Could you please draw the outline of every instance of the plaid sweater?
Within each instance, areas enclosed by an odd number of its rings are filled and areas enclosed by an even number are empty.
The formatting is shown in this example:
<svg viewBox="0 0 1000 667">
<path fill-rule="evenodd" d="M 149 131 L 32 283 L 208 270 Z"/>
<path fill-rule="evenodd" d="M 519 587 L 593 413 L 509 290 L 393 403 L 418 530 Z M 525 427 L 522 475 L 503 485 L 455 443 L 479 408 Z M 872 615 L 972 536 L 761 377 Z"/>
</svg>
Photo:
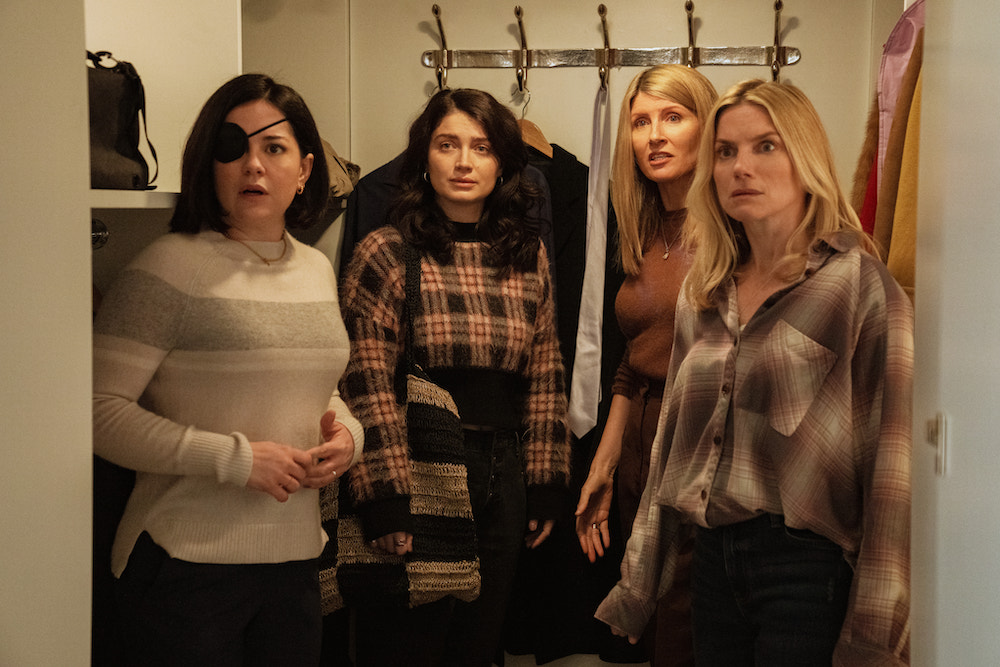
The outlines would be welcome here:
<svg viewBox="0 0 1000 667">
<path fill-rule="evenodd" d="M 487 248 L 479 241 L 456 241 L 452 262 L 441 264 L 425 254 L 421 263 L 421 311 L 414 320 L 414 357 L 430 373 L 444 369 L 511 373 L 523 378 L 526 389 L 520 422 L 525 435 L 522 441 L 530 518 L 556 518 L 568 492 L 570 458 L 563 370 L 556 334 L 551 282 L 545 249 L 540 244 L 536 270 L 500 278 L 484 257 Z M 397 230 L 387 226 L 368 235 L 356 249 L 341 288 L 342 313 L 352 342 L 351 356 L 341 386 L 342 395 L 365 429 L 366 445 L 359 463 L 350 472 L 351 489 L 368 532 L 378 523 L 378 534 L 409 529 L 409 464 L 402 408 L 395 402 L 394 379 L 405 341 L 404 246 Z"/>
</svg>

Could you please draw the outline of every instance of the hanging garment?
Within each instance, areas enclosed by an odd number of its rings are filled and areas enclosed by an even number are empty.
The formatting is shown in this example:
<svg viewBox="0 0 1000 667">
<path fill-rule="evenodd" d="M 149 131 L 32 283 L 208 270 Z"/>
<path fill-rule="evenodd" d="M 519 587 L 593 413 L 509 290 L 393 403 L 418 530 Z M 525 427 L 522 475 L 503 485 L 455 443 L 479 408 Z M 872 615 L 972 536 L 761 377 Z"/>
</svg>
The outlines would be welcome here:
<svg viewBox="0 0 1000 667">
<path fill-rule="evenodd" d="M 920 32 L 924 24 L 924 0 L 918 0 L 905 10 L 891 32 L 883 48 L 876 93 L 868 119 L 865 140 L 855 171 L 850 199 L 852 206 L 858 214 L 864 230 L 873 236 L 878 202 L 883 186 L 884 163 L 892 126 L 900 100 L 904 77 Z M 889 192 L 897 187 L 892 183 Z"/>
<path fill-rule="evenodd" d="M 572 432 L 579 438 L 588 433 L 597 424 L 597 413 L 600 400 L 601 337 L 604 289 L 604 267 L 606 258 L 609 180 L 610 175 L 611 127 L 611 113 L 608 107 L 608 90 L 602 83 L 595 97 L 591 162 L 588 190 L 587 251 L 576 346 L 575 370 L 571 385 L 569 408 L 569 421 Z"/>
<path fill-rule="evenodd" d="M 617 663 L 626 640 L 614 637 L 607 626 L 592 617 L 597 606 L 618 579 L 621 555 L 625 549 L 617 526 L 612 530 L 613 541 L 604 558 L 591 565 L 583 554 L 575 532 L 574 507 L 567 507 L 543 548 L 522 551 L 507 615 L 503 646 L 512 655 L 534 655 L 538 665 L 572 655 L 598 653 Z M 555 282 L 558 333 L 568 380 L 572 378 L 585 263 L 589 168 L 557 144 L 552 144 L 552 157 L 529 146 L 529 162 L 540 171 L 548 183 L 552 198 L 553 224 L 552 252 L 557 274 Z M 625 342 L 614 314 L 614 299 L 623 279 L 616 257 L 616 245 L 609 241 L 617 236 L 616 220 L 609 210 L 604 280 L 601 376 L 602 400 L 598 412 L 597 426 L 581 439 L 573 438 L 571 494 L 578 498 L 609 411 L 615 369 L 623 354 Z"/>
<path fill-rule="evenodd" d="M 915 255 L 918 185 L 920 118 L 920 101 L 922 86 L 922 71 L 918 71 L 909 112 L 903 144 L 899 174 L 899 182 L 893 219 L 891 239 L 886 263 L 891 274 L 913 301 L 915 294 Z"/>
<path fill-rule="evenodd" d="M 878 156 L 879 174 L 881 174 L 888 145 L 892 124 L 895 117 L 903 78 L 909 63 L 918 35 L 925 23 L 924 0 L 918 0 L 905 10 L 891 32 L 883 50 L 878 83 L 879 131 Z M 881 189 L 881 176 L 878 176 L 877 188 Z"/>
<path fill-rule="evenodd" d="M 356 245 L 371 231 L 388 224 L 387 216 L 389 207 L 398 190 L 398 177 L 404 154 L 400 155 L 361 178 L 348 196 L 340 252 L 339 271 L 342 275 L 348 265 Z"/>
<path fill-rule="evenodd" d="M 851 191 L 851 205 L 858 214 L 863 229 L 870 234 L 874 234 L 876 210 L 882 186 L 885 156 L 905 74 L 919 33 L 924 24 L 924 0 L 918 0 L 903 12 L 882 48 L 882 60 L 879 66 L 877 88 L 865 131 L 865 139 L 854 175 L 854 180 Z"/>
<path fill-rule="evenodd" d="M 878 245 L 882 258 L 889 264 L 891 273 L 912 298 L 913 288 L 915 248 L 917 162 L 919 138 L 919 84 L 922 65 L 923 30 L 918 35 L 908 66 L 901 79 L 895 115 L 886 148 L 882 185 L 879 191 L 872 235 Z"/>
</svg>

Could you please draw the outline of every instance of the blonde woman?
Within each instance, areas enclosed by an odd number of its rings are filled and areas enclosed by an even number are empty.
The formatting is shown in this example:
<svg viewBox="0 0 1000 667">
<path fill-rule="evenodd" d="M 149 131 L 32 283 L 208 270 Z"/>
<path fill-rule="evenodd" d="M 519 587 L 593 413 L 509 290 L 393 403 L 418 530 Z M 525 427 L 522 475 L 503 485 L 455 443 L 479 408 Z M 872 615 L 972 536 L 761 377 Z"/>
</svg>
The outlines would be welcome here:
<svg viewBox="0 0 1000 667">
<path fill-rule="evenodd" d="M 616 298 L 616 315 L 628 346 L 615 378 L 608 420 L 580 495 L 577 511 L 577 533 L 583 550 L 593 562 L 610 544 L 609 517 L 616 474 L 622 539 L 627 541 L 649 469 L 649 459 L 671 351 L 674 311 L 678 293 L 690 265 L 692 251 L 681 239 L 686 216 L 685 199 L 694 174 L 699 142 L 706 118 L 717 96 L 712 84 L 696 70 L 678 65 L 662 65 L 645 70 L 633 79 L 622 102 L 612 169 L 612 200 L 618 223 L 621 266 L 626 276 Z M 659 631 L 652 626 L 647 636 L 647 650 L 654 665 L 692 664 L 687 587 L 679 583 L 674 595 L 665 599 L 658 617 Z"/>
<path fill-rule="evenodd" d="M 708 121 L 689 198 L 695 258 L 679 301 L 668 387 L 646 494 L 624 559 L 622 580 L 598 609 L 597 617 L 637 641 L 658 596 L 673 579 L 682 523 L 697 524 L 692 585 L 695 650 L 698 665 L 908 665 L 912 311 L 909 299 L 880 262 L 838 185 L 829 143 L 815 109 L 801 91 L 787 84 L 752 81 L 736 85 L 722 97 Z"/>
</svg>

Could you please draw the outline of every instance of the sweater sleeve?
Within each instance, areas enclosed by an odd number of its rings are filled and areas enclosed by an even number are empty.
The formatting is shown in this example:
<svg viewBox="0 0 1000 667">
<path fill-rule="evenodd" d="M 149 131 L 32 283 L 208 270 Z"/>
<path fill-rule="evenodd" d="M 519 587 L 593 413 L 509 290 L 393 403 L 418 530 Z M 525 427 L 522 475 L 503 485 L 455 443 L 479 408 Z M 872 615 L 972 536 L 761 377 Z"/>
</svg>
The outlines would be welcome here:
<svg viewBox="0 0 1000 667">
<path fill-rule="evenodd" d="M 630 362 L 631 343 L 627 343 L 625 351 L 622 360 L 617 368 L 612 385 L 612 393 L 631 399 L 635 397 L 640 383 L 640 375 L 631 367 Z"/>
<path fill-rule="evenodd" d="M 880 264 L 871 261 L 867 281 L 862 277 L 862 291 L 870 301 L 859 309 L 861 316 L 853 373 L 856 419 L 861 433 L 856 444 L 863 495 L 863 530 L 846 617 L 834 656 L 833 665 L 903 665 L 909 663 L 910 479 L 913 347 L 911 301 Z"/>
<path fill-rule="evenodd" d="M 178 328 L 182 325 L 187 296 L 148 270 L 130 269 L 124 272 L 104 298 L 95 322 L 93 372 L 94 445 L 95 453 L 114 463 L 137 471 L 179 475 L 213 475 L 218 481 L 244 486 L 250 476 L 253 455 L 246 437 L 239 433 L 225 434 L 214 433 L 176 422 L 156 414 L 142 405 L 141 398 L 172 346 Z"/>
<path fill-rule="evenodd" d="M 570 469 L 570 449 L 564 372 L 555 325 L 555 311 L 552 296 L 552 285 L 545 248 L 540 243 L 537 270 L 540 294 L 534 338 L 527 370 L 529 385 L 526 414 L 525 468 L 528 487 L 528 517 L 536 519 L 552 519 L 559 516 L 567 499 Z"/>
<path fill-rule="evenodd" d="M 384 228 L 371 233 L 356 248 L 341 285 L 341 305 L 344 322 L 351 340 L 351 355 L 339 389 L 347 405 L 364 428 L 364 446 L 358 463 L 349 470 L 350 490 L 359 510 L 367 540 L 398 531 L 412 532 L 412 521 L 409 511 L 410 476 L 402 407 L 397 404 L 394 380 L 401 349 L 404 295 L 403 280 L 402 244 L 397 232 Z"/>
<path fill-rule="evenodd" d="M 344 425 L 351 434 L 354 441 L 354 452 L 349 466 L 354 466 L 359 460 L 363 450 L 364 440 L 364 430 L 359 420 L 353 416 L 350 410 L 338 391 L 331 396 L 328 408 L 336 412 L 336 421 Z"/>
</svg>

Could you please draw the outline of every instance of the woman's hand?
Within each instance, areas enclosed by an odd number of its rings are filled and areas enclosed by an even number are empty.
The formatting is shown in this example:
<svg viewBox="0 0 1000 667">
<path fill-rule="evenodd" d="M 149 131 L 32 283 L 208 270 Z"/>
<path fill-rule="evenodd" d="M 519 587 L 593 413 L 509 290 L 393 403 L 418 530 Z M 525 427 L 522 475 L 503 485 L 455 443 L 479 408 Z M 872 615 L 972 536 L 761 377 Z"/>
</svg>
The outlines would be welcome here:
<svg viewBox="0 0 1000 667">
<path fill-rule="evenodd" d="M 533 549 L 539 546 L 549 537 L 555 524 L 555 520 L 547 520 L 541 521 L 534 519 L 528 521 L 527 532 L 525 539 L 526 548 Z"/>
<path fill-rule="evenodd" d="M 592 564 L 599 557 L 603 557 L 604 551 L 610 544 L 610 537 L 608 523 L 613 491 L 613 476 L 599 467 L 592 468 L 582 488 L 576 512 L 576 531 L 582 549 Z"/>
<path fill-rule="evenodd" d="M 582 488 L 576 511 L 576 530 L 581 547 L 591 563 L 604 555 L 604 550 L 611 544 L 608 523 L 613 492 L 613 478 L 621 457 L 622 440 L 631 405 L 630 399 L 623 394 L 614 394 L 605 428 L 591 464 L 589 474 Z"/>
<path fill-rule="evenodd" d="M 338 475 L 342 475 L 350 466 L 354 453 L 354 439 L 348 428 L 336 420 L 336 412 L 329 410 L 321 417 L 321 430 L 324 443 L 307 451 L 310 461 L 306 469 L 306 475 L 302 482 L 304 488 L 318 489 L 326 486 L 334 481 Z"/>
<path fill-rule="evenodd" d="M 371 542 L 371 546 L 388 554 L 403 555 L 412 551 L 412 534 L 403 531 L 400 531 L 384 535 Z"/>
<path fill-rule="evenodd" d="M 614 626 L 610 626 L 612 634 L 616 636 L 622 637 L 626 637 L 630 644 L 634 645 L 638 643 L 641 637 L 629 635 L 623 630 L 619 628 Z"/>
<path fill-rule="evenodd" d="M 290 495 L 300 489 L 307 474 L 307 469 L 313 464 L 309 453 L 290 446 L 268 441 L 250 442 L 253 458 L 251 473 L 246 487 L 267 493 L 282 503 L 287 501 Z"/>
</svg>

